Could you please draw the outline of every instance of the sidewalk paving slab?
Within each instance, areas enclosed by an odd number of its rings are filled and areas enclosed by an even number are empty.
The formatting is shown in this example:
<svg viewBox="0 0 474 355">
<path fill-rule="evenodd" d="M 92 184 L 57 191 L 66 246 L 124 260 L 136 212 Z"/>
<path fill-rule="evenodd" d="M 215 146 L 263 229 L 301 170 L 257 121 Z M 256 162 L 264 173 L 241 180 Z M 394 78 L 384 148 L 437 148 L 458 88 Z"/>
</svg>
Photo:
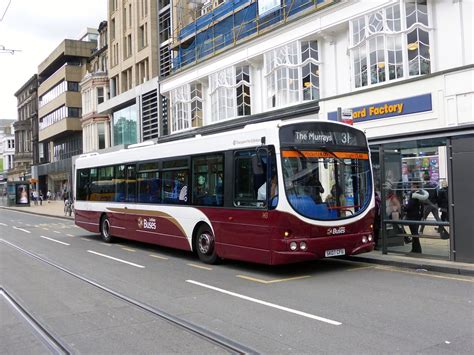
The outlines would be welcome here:
<svg viewBox="0 0 474 355">
<path fill-rule="evenodd" d="M 411 269 L 422 270 L 444 273 L 453 274 L 474 276 L 474 264 L 457 262 L 435 259 L 429 259 L 425 257 L 417 255 L 413 256 L 406 256 L 392 253 L 384 254 L 380 251 L 376 250 L 371 252 L 353 256 L 343 257 L 346 260 L 360 262 L 394 266 Z M 0 204 L 0 208 L 10 209 L 22 212 L 65 219 L 73 221 L 74 217 L 64 216 L 64 205 L 63 201 L 43 201 L 43 205 L 36 205 L 32 204 L 28 207 L 5 207 Z"/>
</svg>

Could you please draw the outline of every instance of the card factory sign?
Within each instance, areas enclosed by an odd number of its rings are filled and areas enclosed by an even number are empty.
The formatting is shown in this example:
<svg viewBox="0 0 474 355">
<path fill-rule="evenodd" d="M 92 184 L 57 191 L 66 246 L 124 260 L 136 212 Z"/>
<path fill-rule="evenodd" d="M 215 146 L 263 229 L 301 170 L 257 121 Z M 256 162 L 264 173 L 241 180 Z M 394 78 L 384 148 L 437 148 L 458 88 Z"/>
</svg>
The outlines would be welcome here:
<svg viewBox="0 0 474 355">
<path fill-rule="evenodd" d="M 398 116 L 421 112 L 430 111 L 432 110 L 432 102 L 431 93 L 422 95 L 406 98 L 385 102 L 377 103 L 369 105 L 352 108 L 352 116 L 354 123 L 372 120 Z M 337 120 L 337 112 L 328 112 L 328 119 L 335 121 Z"/>
</svg>

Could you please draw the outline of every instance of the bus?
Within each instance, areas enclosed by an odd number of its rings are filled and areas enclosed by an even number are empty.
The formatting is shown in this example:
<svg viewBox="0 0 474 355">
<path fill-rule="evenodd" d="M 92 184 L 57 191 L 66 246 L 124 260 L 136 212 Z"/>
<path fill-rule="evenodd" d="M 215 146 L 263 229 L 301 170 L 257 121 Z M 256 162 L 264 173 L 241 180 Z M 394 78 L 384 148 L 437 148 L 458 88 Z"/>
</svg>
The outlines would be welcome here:
<svg viewBox="0 0 474 355">
<path fill-rule="evenodd" d="M 374 234 L 373 227 L 375 212 L 374 192 L 370 156 L 366 137 L 362 131 L 342 123 L 312 119 L 293 119 L 251 124 L 239 129 L 162 143 L 143 142 L 115 152 L 85 154 L 76 159 L 74 184 L 75 196 L 75 224 L 91 232 L 100 234 L 103 241 L 110 242 L 116 237 L 160 245 L 194 252 L 205 263 L 213 264 L 223 259 L 230 259 L 272 265 L 293 263 L 343 255 L 351 255 L 372 251 L 374 247 Z"/>
</svg>

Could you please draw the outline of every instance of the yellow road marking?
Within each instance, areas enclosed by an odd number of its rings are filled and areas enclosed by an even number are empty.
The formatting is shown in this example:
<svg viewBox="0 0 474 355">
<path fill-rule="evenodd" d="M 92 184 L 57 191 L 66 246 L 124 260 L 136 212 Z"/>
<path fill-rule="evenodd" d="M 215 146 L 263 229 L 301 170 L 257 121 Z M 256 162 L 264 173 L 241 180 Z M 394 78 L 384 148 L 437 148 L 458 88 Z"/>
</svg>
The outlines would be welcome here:
<svg viewBox="0 0 474 355">
<path fill-rule="evenodd" d="M 199 265 L 193 264 L 188 264 L 186 265 L 194 267 L 196 268 L 203 269 L 211 271 L 212 269 L 212 268 Z"/>
<path fill-rule="evenodd" d="M 294 277 L 282 279 L 269 280 L 265 280 L 259 279 L 244 275 L 236 275 L 236 277 L 256 282 L 265 284 L 269 284 L 283 282 L 297 280 L 312 277 L 308 275 L 302 276 Z"/>
<path fill-rule="evenodd" d="M 436 278 L 444 279 L 474 283 L 474 279 L 466 279 L 462 278 L 445 276 L 429 274 L 425 273 L 419 273 L 411 271 L 407 271 L 403 270 L 395 269 L 390 268 L 381 266 L 377 266 L 373 268 L 377 269 L 392 272 L 396 272 L 409 274 L 418 276 L 422 276 Z"/>
<path fill-rule="evenodd" d="M 152 254 L 148 255 L 150 256 L 158 259 L 168 260 L 169 258 L 158 255 Z"/>
<path fill-rule="evenodd" d="M 122 247 L 122 249 L 128 251 L 132 252 L 136 252 L 136 250 L 128 248 Z"/>
</svg>

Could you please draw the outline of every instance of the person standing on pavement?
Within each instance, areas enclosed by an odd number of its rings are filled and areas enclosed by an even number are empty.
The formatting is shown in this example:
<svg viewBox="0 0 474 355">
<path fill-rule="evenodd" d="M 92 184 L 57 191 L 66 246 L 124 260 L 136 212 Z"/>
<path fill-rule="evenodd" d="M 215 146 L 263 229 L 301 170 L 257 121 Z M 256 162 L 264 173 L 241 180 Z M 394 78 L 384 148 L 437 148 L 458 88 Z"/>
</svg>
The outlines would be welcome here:
<svg viewBox="0 0 474 355">
<path fill-rule="evenodd" d="M 427 200 L 429 196 L 428 192 L 426 190 L 420 189 L 420 185 L 419 182 L 412 182 L 411 192 L 406 206 L 406 219 L 413 221 L 420 221 L 423 216 L 423 201 Z M 421 244 L 419 240 L 419 231 L 418 233 L 419 225 L 417 224 L 408 225 L 411 233 L 414 237 L 412 241 L 412 253 L 422 253 Z"/>
<path fill-rule="evenodd" d="M 38 194 L 37 190 L 33 190 L 32 195 L 33 193 L 33 197 L 34 205 L 38 205 Z"/>
<path fill-rule="evenodd" d="M 43 199 L 43 194 L 41 190 L 40 189 L 39 196 L 40 205 L 42 205 Z"/>
<path fill-rule="evenodd" d="M 49 189 L 47 192 L 46 198 L 48 203 L 50 203 L 51 196 L 51 192 Z"/>
<path fill-rule="evenodd" d="M 438 208 L 438 185 L 431 181 L 429 173 L 426 173 L 423 178 L 425 182 L 424 183 L 423 188 L 427 191 L 429 195 L 428 199 L 424 201 L 423 206 L 423 221 L 427 220 L 428 217 L 431 213 L 437 222 L 441 221 L 440 220 Z M 442 236 L 446 232 L 442 226 L 438 230 Z M 424 228 L 424 224 L 420 228 L 420 234 L 423 234 Z"/>
</svg>

